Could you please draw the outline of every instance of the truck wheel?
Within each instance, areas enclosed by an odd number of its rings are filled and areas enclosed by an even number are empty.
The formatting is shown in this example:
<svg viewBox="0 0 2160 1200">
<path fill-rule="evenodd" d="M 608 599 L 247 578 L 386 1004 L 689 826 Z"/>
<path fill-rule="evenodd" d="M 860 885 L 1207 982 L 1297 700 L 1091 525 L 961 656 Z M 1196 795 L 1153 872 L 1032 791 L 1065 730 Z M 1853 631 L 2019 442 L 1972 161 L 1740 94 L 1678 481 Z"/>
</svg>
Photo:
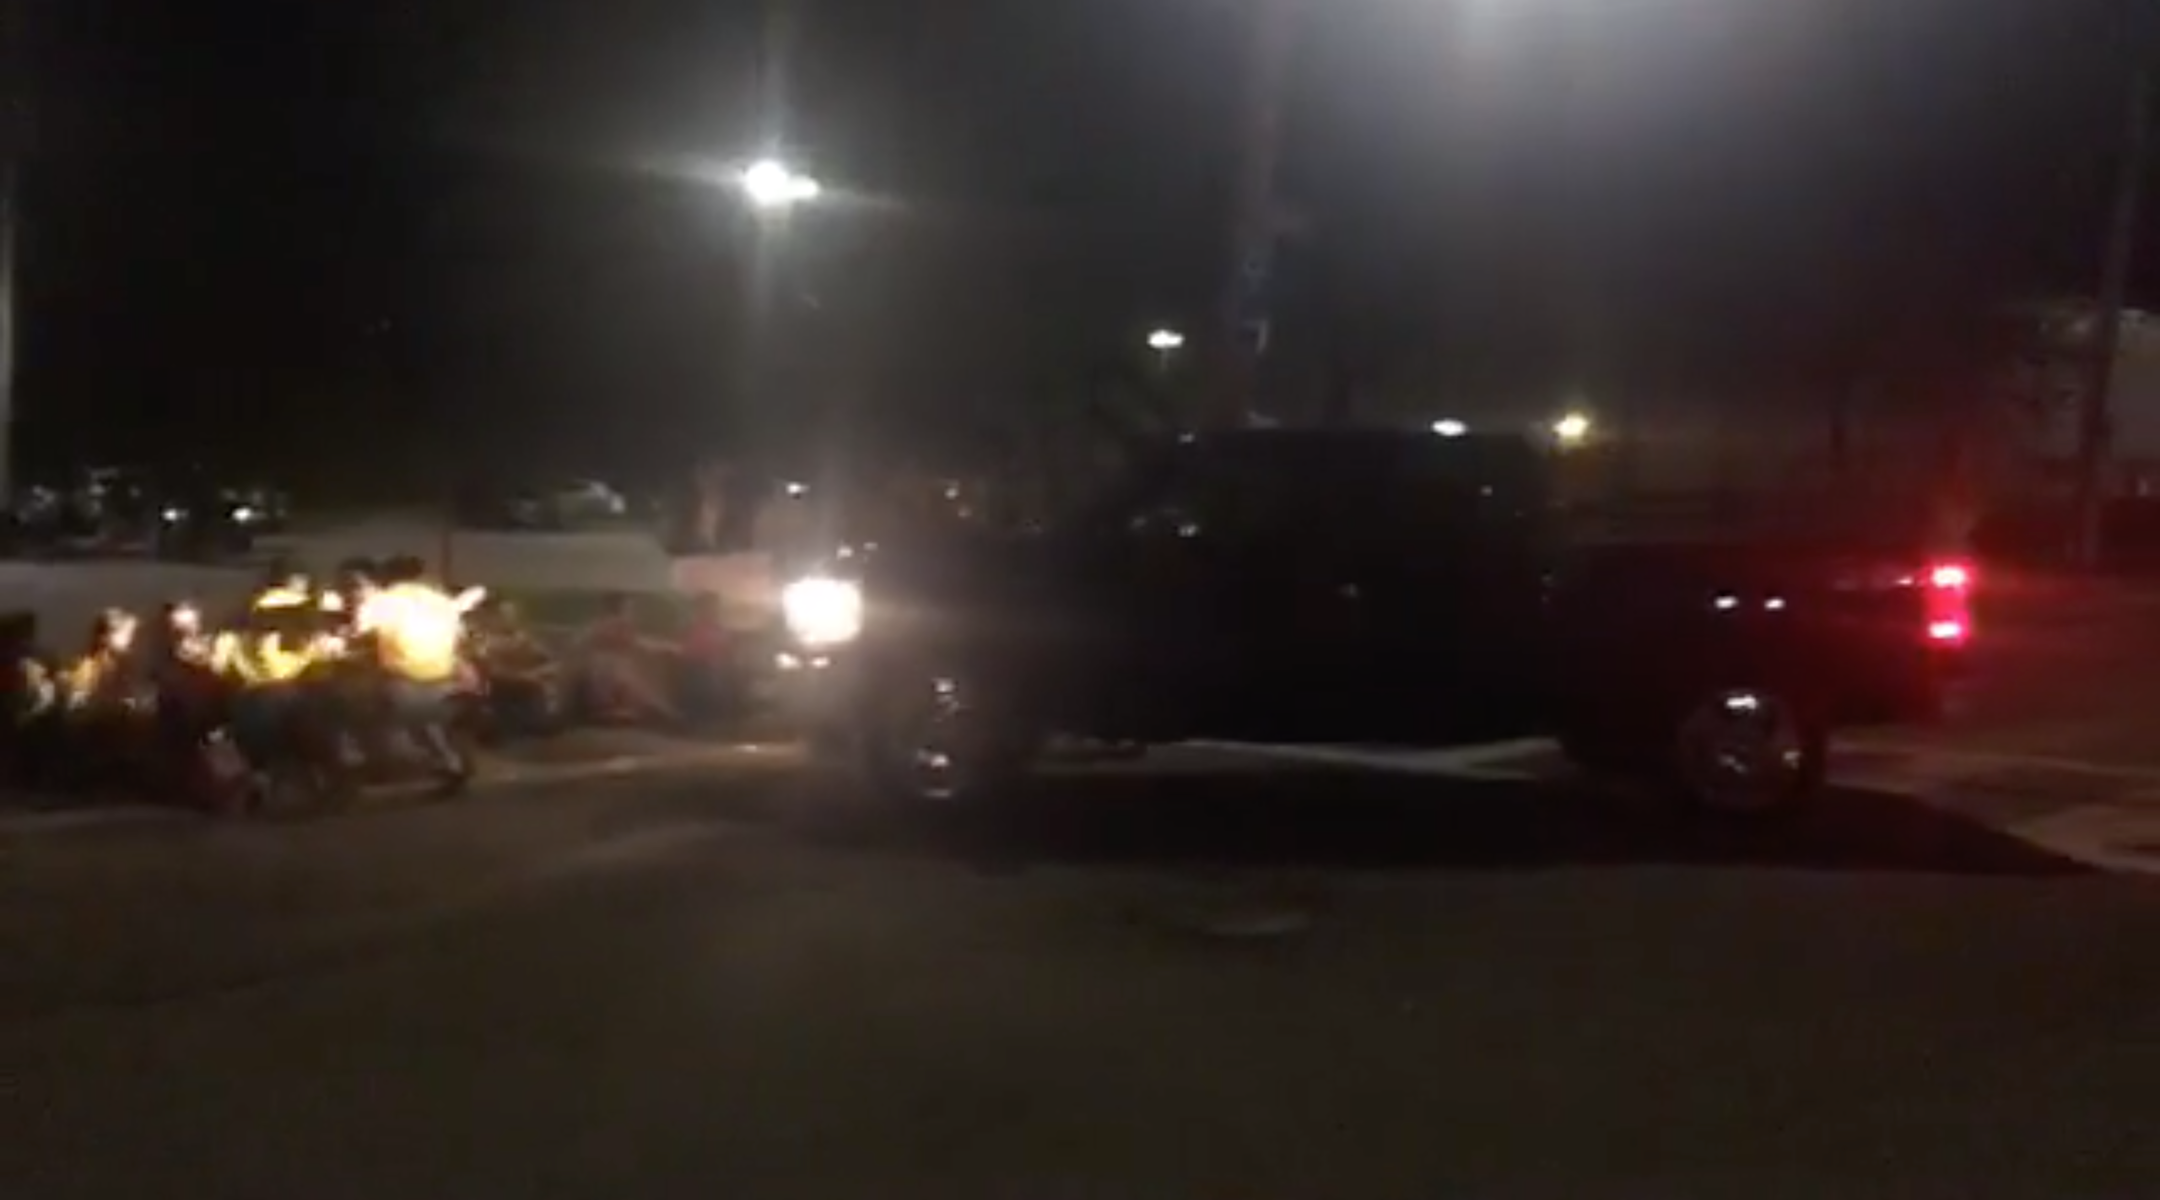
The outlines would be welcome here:
<svg viewBox="0 0 2160 1200">
<path fill-rule="evenodd" d="M 1823 790 L 1827 765 L 1827 730 L 1806 702 L 1784 693 L 1753 687 L 1736 686 L 1711 689 L 1684 711 L 1674 727 L 1671 754 L 1672 777 L 1685 799 L 1700 812 L 1721 817 L 1761 818 L 1785 815 L 1806 807 Z"/>
<path fill-rule="evenodd" d="M 1030 739 L 1006 711 L 988 696 L 980 678 L 970 673 L 907 662 L 886 667 L 865 699 L 856 744 L 868 782 L 880 796 L 911 808 L 948 809 L 972 807 L 998 799 L 1023 776 L 1032 750 Z"/>
</svg>

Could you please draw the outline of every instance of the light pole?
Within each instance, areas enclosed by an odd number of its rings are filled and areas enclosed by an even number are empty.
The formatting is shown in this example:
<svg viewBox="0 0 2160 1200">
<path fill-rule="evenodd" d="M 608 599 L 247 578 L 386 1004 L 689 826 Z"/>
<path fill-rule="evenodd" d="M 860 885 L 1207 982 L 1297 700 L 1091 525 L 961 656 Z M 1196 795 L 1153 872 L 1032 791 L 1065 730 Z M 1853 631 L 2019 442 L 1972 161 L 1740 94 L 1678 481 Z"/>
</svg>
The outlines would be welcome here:
<svg viewBox="0 0 2160 1200">
<path fill-rule="evenodd" d="M 18 365 L 17 292 L 17 274 L 19 186 L 17 164 L 11 159 L 0 162 L 0 498 L 11 494 L 15 419 L 15 387 Z"/>
<path fill-rule="evenodd" d="M 779 404 L 780 393 L 800 366 L 796 343 L 806 335 L 799 331 L 798 308 L 814 308 L 817 304 L 793 269 L 792 220 L 799 211 L 816 206 L 825 196 L 824 184 L 778 155 L 769 154 L 744 162 L 724 179 L 754 221 L 750 293 L 752 300 L 740 364 L 739 397 L 748 407 L 734 415 L 735 422 L 746 425 L 754 441 L 776 435 L 792 405 Z"/>
<path fill-rule="evenodd" d="M 2084 361 L 2075 463 L 2074 518 L 2071 551 L 2075 566 L 2096 569 L 2102 556 L 2101 521 L 2107 498 L 2107 469 L 2111 448 L 2111 392 L 2119 347 L 2122 312 L 2136 250 L 2138 221 L 2143 205 L 2144 172 L 2150 155 L 2153 72 L 2151 63 L 2142 61 L 2130 82 L 2092 334 Z"/>
<path fill-rule="evenodd" d="M 1269 333 L 1268 301 L 1280 228 L 1280 198 L 1277 192 L 1283 100 L 1298 20 L 1297 0 L 1257 0 L 1248 37 L 1245 90 L 1238 150 L 1239 166 L 1232 211 L 1233 263 L 1222 299 L 1207 383 L 1205 424 L 1232 427 L 1250 422 L 1254 389 Z"/>
<path fill-rule="evenodd" d="M 29 152 L 30 129 L 28 0 L 0 0 L 0 82 L 0 126 L 0 499 L 11 494 L 13 480 L 16 386 L 21 345 L 18 286 L 23 163 Z"/>
</svg>

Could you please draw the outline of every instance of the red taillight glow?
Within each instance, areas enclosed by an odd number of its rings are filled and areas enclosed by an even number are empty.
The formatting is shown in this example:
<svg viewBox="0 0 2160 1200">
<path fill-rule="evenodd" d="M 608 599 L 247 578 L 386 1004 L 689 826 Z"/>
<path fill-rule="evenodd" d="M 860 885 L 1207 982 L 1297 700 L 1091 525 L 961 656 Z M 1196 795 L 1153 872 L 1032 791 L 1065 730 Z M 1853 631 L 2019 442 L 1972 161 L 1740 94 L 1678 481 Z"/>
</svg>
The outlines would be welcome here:
<svg viewBox="0 0 2160 1200">
<path fill-rule="evenodd" d="M 1970 596 L 1974 575 L 1970 567 L 1959 562 L 1938 562 L 1929 566 L 1925 575 L 1928 586 L 1926 593 L 1926 637 L 1930 644 L 1947 647 L 1964 645 L 1971 637 Z"/>
</svg>

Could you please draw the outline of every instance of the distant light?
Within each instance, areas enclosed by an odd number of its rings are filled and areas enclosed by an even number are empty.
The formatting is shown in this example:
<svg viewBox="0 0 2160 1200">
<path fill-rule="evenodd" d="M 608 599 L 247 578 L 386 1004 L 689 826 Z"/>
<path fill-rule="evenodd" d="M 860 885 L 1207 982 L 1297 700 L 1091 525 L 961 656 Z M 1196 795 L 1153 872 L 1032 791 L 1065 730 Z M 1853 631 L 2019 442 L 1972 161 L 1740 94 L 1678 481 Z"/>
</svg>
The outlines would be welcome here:
<svg viewBox="0 0 2160 1200">
<path fill-rule="evenodd" d="M 1463 421 L 1452 419 L 1442 419 L 1433 422 L 1431 428 L 1432 432 L 1444 438 L 1452 438 L 1461 437 L 1467 434 L 1469 428 Z"/>
<path fill-rule="evenodd" d="M 814 178 L 797 172 L 778 159 L 759 159 L 744 169 L 738 178 L 738 184 L 752 204 L 760 209 L 780 210 L 815 200 L 822 194 L 822 185 Z"/>
<path fill-rule="evenodd" d="M 1146 343 L 1150 349 L 1165 353 L 1182 348 L 1186 342 L 1184 336 L 1177 331 L 1165 328 L 1160 328 L 1149 332 Z"/>
<path fill-rule="evenodd" d="M 1563 444 L 1576 444 L 1586 440 L 1592 429 L 1591 419 L 1585 414 L 1578 412 L 1570 412 L 1554 422 L 1552 428 L 1554 436 Z"/>
<path fill-rule="evenodd" d="M 1934 588 L 1946 590 L 1962 590 L 1968 587 L 1971 581 L 1971 572 L 1961 564 L 1939 564 L 1930 571 L 1930 583 Z"/>
<path fill-rule="evenodd" d="M 792 498 L 800 498 L 806 495 L 808 490 L 807 485 L 801 482 L 792 481 L 785 484 L 785 494 Z"/>
</svg>

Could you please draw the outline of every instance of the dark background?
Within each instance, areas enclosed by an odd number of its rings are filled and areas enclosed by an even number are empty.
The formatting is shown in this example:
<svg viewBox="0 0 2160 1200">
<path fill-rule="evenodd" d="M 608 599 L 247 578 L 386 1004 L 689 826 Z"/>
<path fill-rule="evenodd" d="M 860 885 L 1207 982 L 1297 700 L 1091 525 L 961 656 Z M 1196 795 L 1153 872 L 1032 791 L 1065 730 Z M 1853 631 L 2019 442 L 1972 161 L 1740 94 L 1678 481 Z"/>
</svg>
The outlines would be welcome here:
<svg viewBox="0 0 2160 1200">
<path fill-rule="evenodd" d="M 13 0 L 19 27 L 9 87 L 32 102 L 25 213 L 23 439 L 33 461 L 192 455 L 315 477 L 439 473 L 453 457 L 567 470 L 656 469 L 708 441 L 853 427 L 939 444 L 1045 404 L 1116 366 L 1144 365 L 1138 339 L 1156 322 L 1201 328 L 1223 274 L 1245 6 L 1233 0 L 610 0 Z M 1861 344 L 1955 329 L 2000 298 L 2093 288 L 2138 0 L 1330 0 L 1311 4 L 1290 102 L 1285 188 L 1308 222 L 1283 264 L 1268 387 L 1286 410 L 1333 386 L 1402 407 L 1434 394 L 1838 369 Z M 774 237 L 686 164 L 748 152 L 775 139 L 844 194 Z M 2139 289 L 2160 283 L 2160 256 L 2146 253 Z"/>
</svg>

